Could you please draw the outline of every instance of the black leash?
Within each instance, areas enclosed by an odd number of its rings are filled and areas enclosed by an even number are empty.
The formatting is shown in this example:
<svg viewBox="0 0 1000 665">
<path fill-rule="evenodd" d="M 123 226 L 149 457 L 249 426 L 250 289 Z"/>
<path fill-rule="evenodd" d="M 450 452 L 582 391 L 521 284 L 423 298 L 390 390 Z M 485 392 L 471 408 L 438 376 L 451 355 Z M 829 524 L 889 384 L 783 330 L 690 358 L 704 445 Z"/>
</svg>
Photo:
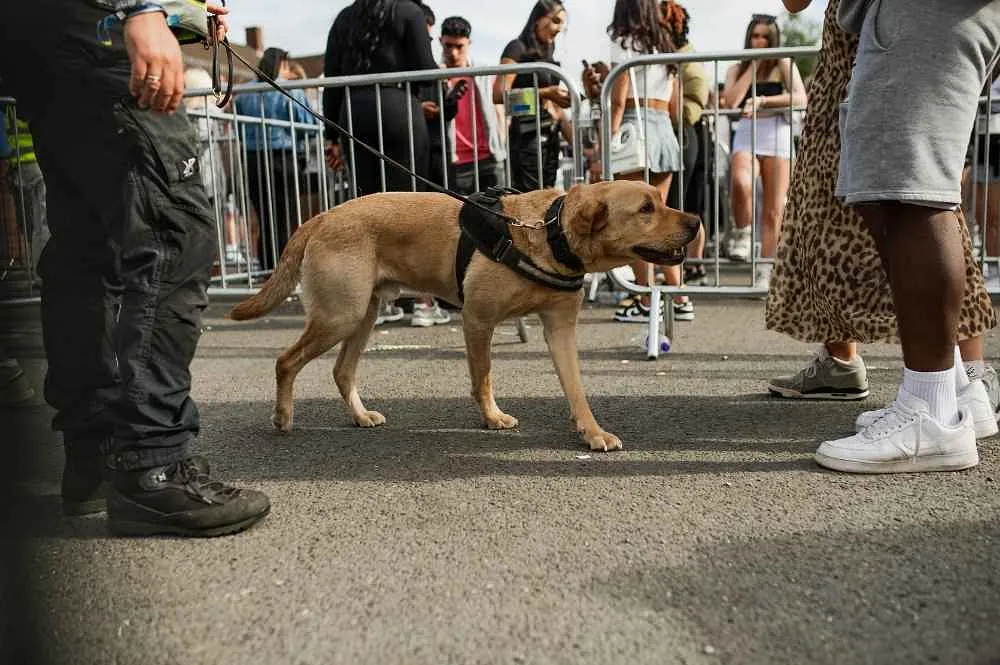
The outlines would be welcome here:
<svg viewBox="0 0 1000 665">
<path fill-rule="evenodd" d="M 383 161 L 403 171 L 436 191 L 447 195 L 467 205 L 477 207 L 482 211 L 505 220 L 508 225 L 533 230 L 538 230 L 557 225 L 562 210 L 560 205 L 555 216 L 535 222 L 525 222 L 488 207 L 468 197 L 441 186 L 417 173 L 373 147 L 357 138 L 337 123 L 310 108 L 308 104 L 303 103 L 292 95 L 273 79 L 245 60 L 240 54 L 235 51 L 226 39 L 221 42 L 229 54 L 230 71 L 229 84 L 225 99 L 217 104 L 222 108 L 231 96 L 232 62 L 233 56 L 265 82 L 300 107 L 317 120 L 333 128 Z M 218 93 L 219 83 L 214 70 L 215 57 L 213 53 L 213 89 Z"/>
</svg>

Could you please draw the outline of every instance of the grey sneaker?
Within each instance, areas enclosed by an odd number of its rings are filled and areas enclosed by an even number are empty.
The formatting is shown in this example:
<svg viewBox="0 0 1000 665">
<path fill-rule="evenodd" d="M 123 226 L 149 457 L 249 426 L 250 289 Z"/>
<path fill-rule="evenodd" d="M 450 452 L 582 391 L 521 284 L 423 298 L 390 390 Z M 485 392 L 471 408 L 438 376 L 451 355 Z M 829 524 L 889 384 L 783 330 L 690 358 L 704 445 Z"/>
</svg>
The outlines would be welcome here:
<svg viewBox="0 0 1000 665">
<path fill-rule="evenodd" d="M 866 368 L 862 359 L 858 356 L 850 365 L 846 365 L 830 356 L 824 346 L 809 364 L 794 375 L 772 379 L 768 385 L 769 393 L 788 398 L 827 400 L 859 400 L 868 396 L 869 392 Z"/>
</svg>

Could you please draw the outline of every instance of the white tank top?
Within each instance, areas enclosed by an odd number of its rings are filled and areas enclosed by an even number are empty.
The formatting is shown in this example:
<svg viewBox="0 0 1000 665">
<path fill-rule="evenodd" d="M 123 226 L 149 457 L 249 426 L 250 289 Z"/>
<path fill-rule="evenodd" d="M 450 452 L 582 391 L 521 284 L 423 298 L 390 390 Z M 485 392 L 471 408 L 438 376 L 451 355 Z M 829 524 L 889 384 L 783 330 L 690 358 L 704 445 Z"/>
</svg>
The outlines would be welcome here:
<svg viewBox="0 0 1000 665">
<path fill-rule="evenodd" d="M 669 73 L 666 65 L 656 64 L 630 68 L 629 73 L 635 87 L 628 90 L 628 98 L 632 97 L 633 93 L 640 98 L 657 99 L 669 101 L 671 97 L 673 88 L 673 75 Z M 630 48 L 622 48 L 618 40 L 614 40 L 610 48 L 610 60 L 612 64 L 619 64 L 641 55 Z"/>
</svg>

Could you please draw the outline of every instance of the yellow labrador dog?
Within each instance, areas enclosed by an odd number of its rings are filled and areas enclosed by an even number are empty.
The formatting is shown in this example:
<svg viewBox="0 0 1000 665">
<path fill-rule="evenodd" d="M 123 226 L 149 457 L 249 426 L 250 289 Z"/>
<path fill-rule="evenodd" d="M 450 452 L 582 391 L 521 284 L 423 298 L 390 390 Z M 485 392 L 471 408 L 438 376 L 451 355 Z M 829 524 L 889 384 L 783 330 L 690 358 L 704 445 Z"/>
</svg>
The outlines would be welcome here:
<svg viewBox="0 0 1000 665">
<path fill-rule="evenodd" d="M 259 293 L 235 306 L 228 315 L 236 321 L 260 317 L 284 301 L 300 282 L 306 319 L 301 339 L 279 356 L 276 365 L 277 396 L 272 422 L 282 432 L 292 429 L 294 379 L 305 365 L 340 342 L 341 346 L 334 370 L 335 381 L 356 425 L 369 428 L 386 422 L 383 415 L 364 406 L 356 388 L 356 369 L 379 311 L 379 299 L 394 300 L 402 286 L 455 303 L 462 302 L 455 272 L 461 202 L 441 193 L 381 193 L 352 200 L 309 220 L 296 231 L 284 251 L 274 273 Z M 577 429 L 592 450 L 615 450 L 623 447 L 619 438 L 603 429 L 595 420 L 583 390 L 577 355 L 576 324 L 584 292 L 557 290 L 532 281 L 476 251 L 464 276 L 463 328 L 474 397 L 479 405 L 484 425 L 492 429 L 516 428 L 518 420 L 500 410 L 494 399 L 490 370 L 490 346 L 495 327 L 505 320 L 530 313 L 539 314 L 554 365 Z M 635 180 L 576 185 L 566 194 L 558 220 L 568 246 L 588 272 L 602 272 L 638 259 L 671 266 L 683 260 L 683 247 L 695 237 L 700 219 L 666 207 L 655 188 Z M 554 258 L 544 230 L 513 226 L 509 229 L 515 247 L 541 269 L 560 274 L 571 272 Z M 519 220 L 538 223 L 561 194 L 554 189 L 501 197 L 503 213 Z"/>
</svg>

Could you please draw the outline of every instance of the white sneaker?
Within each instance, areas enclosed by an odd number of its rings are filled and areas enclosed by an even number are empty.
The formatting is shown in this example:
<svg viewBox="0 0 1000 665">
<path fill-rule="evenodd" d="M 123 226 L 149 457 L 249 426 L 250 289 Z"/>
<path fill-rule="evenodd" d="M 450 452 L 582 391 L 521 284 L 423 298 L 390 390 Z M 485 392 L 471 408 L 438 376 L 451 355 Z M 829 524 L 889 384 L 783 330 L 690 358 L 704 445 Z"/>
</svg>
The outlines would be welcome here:
<svg viewBox="0 0 1000 665">
<path fill-rule="evenodd" d="M 745 262 L 749 261 L 751 254 L 751 232 L 749 227 L 743 228 L 738 228 L 734 227 L 729 231 L 728 246 L 728 258 L 732 261 Z"/>
<path fill-rule="evenodd" d="M 406 315 L 402 308 L 391 303 L 383 303 L 376 319 L 375 324 L 377 326 L 387 322 L 393 322 L 401 320 Z"/>
<path fill-rule="evenodd" d="M 822 466 L 839 471 L 858 473 L 895 473 L 961 470 L 977 466 L 979 459 L 971 413 L 967 407 L 960 408 L 958 425 L 947 427 L 931 417 L 926 402 L 901 390 L 895 402 L 884 410 L 881 416 L 860 432 L 852 436 L 822 443 L 815 454 L 815 461 Z"/>
<path fill-rule="evenodd" d="M 993 413 L 995 418 L 1000 422 L 1000 380 L 994 368 L 990 366 L 986 366 L 985 371 L 981 379 L 986 390 Z M 970 375 L 970 381 L 975 380 L 975 377 Z"/>
<path fill-rule="evenodd" d="M 411 325 L 418 327 L 430 327 L 449 323 L 451 320 L 451 314 L 435 303 L 432 307 L 422 303 L 415 303 L 411 320 Z"/>
<path fill-rule="evenodd" d="M 972 380 L 958 395 L 958 404 L 959 410 L 968 409 L 971 413 L 974 430 L 977 439 L 983 439 L 997 434 L 999 430 L 997 419 L 997 414 L 991 402 L 987 387 L 983 380 Z M 855 424 L 855 429 L 858 433 L 879 419 L 886 410 L 890 407 L 864 412 L 857 417 Z"/>
</svg>

